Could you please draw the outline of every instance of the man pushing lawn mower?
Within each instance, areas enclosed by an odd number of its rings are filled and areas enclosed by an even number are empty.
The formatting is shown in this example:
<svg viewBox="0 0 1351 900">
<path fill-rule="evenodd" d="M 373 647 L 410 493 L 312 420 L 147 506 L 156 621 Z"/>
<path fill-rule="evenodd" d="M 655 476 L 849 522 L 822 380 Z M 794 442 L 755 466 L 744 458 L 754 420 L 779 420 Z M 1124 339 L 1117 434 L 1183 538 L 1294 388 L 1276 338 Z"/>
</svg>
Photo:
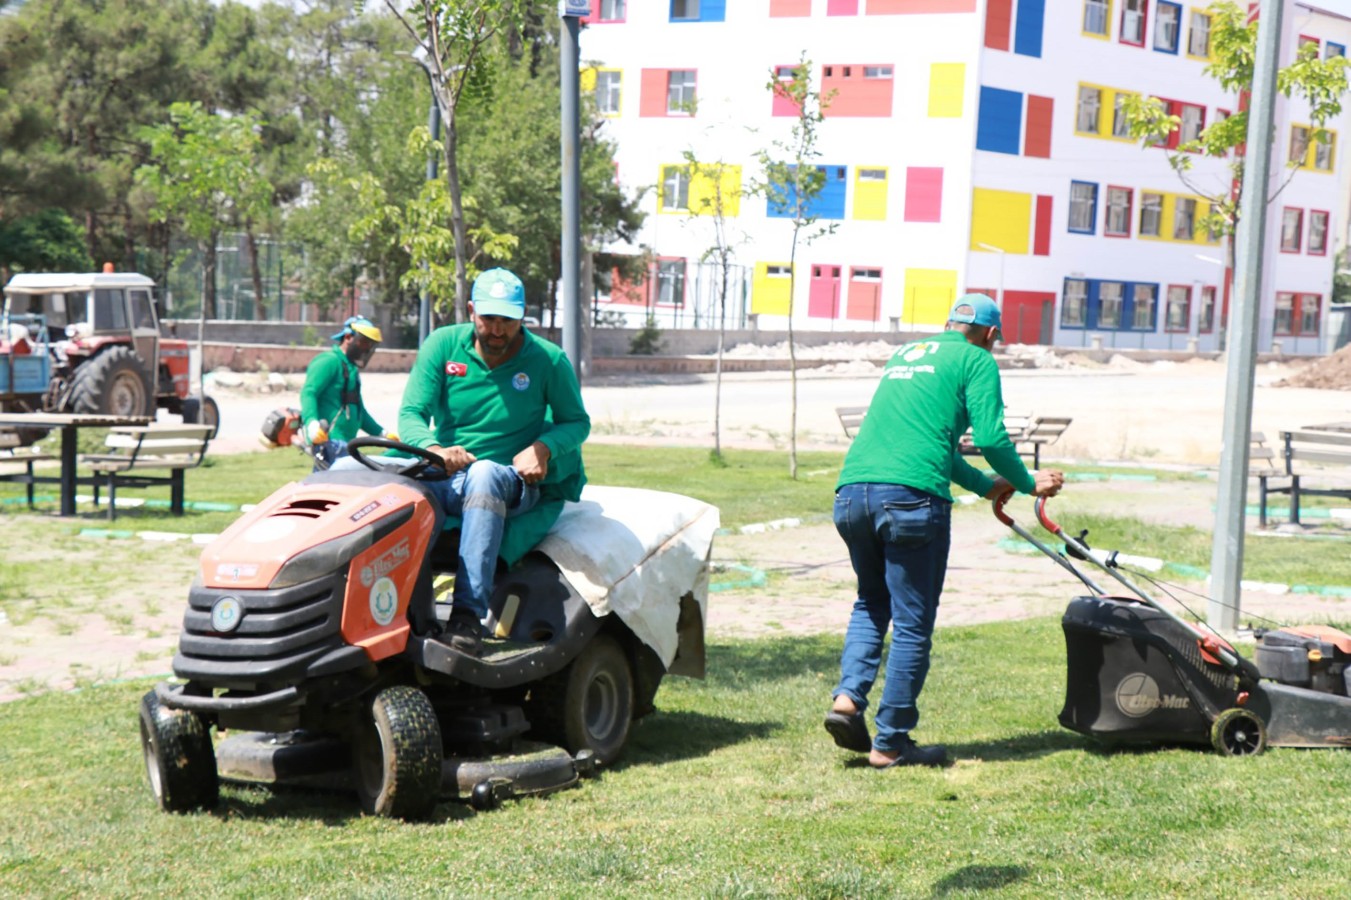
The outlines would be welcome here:
<svg viewBox="0 0 1351 900">
<path fill-rule="evenodd" d="M 901 346 L 891 357 L 846 459 L 838 484 L 833 514 L 836 527 L 846 544 L 859 583 L 841 658 L 841 678 L 824 725 L 839 747 L 867 755 L 873 768 L 946 763 L 945 747 L 916 745 L 910 734 L 919 720 L 917 700 L 927 675 L 932 635 L 945 575 L 950 542 L 951 482 L 990 500 L 1014 490 L 1043 497 L 1055 496 L 1064 484 L 1059 470 L 1027 471 L 1005 429 L 1000 374 L 991 352 L 1002 326 L 999 307 L 985 294 L 966 294 L 952 308 L 945 333 Z M 883 693 L 875 717 L 876 739 L 871 739 L 863 713 L 880 665 L 884 638 L 889 622 L 894 632 Z M 969 425 L 975 444 L 996 473 L 994 480 L 966 462 L 957 446 Z"/>
</svg>

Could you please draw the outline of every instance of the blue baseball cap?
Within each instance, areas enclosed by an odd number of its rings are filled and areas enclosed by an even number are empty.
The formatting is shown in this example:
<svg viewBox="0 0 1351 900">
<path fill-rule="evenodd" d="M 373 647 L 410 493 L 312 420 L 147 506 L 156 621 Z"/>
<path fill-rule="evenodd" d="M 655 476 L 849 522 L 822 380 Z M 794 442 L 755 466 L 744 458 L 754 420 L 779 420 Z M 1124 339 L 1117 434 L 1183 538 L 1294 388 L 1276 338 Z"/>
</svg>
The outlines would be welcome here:
<svg viewBox="0 0 1351 900">
<path fill-rule="evenodd" d="M 984 294 L 976 293 L 969 293 L 958 298 L 949 315 L 949 321 L 987 327 L 1002 328 L 1000 310 L 993 300 Z"/>
<path fill-rule="evenodd" d="M 482 272 L 474 281 L 471 294 L 475 314 L 482 316 L 499 316 L 518 320 L 523 318 L 525 310 L 525 294 L 522 282 L 515 274 L 504 268 L 494 268 Z"/>
</svg>

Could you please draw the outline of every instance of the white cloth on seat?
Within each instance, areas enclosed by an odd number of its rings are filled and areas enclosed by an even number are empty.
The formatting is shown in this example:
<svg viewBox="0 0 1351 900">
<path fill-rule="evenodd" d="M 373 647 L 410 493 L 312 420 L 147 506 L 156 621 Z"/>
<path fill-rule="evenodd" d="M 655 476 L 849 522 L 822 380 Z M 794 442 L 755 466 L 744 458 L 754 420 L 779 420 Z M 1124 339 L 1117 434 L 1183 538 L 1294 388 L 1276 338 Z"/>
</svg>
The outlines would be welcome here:
<svg viewBox="0 0 1351 900">
<path fill-rule="evenodd" d="M 566 504 L 557 522 L 537 548 L 553 560 L 569 583 L 599 616 L 615 613 L 669 668 L 676 655 L 681 597 L 692 593 L 703 618 L 706 608 L 709 576 L 708 559 L 720 518 L 718 508 L 687 496 L 653 490 L 586 485 L 580 502 Z"/>
</svg>

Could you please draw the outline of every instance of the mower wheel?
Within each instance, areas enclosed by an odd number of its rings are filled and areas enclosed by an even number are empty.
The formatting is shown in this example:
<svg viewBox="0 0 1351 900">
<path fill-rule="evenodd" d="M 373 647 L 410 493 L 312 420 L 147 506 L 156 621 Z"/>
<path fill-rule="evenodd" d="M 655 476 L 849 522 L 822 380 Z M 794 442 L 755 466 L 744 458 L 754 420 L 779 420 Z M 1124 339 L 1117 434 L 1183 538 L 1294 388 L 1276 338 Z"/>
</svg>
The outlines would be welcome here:
<svg viewBox="0 0 1351 900">
<path fill-rule="evenodd" d="M 626 743 L 634 711 L 634 684 L 630 663 L 620 644 L 611 636 L 599 633 L 575 660 L 560 672 L 532 686 L 526 713 L 536 738 L 561 745 L 571 754 L 589 750 L 596 765 L 608 765 L 619 757 Z"/>
<path fill-rule="evenodd" d="M 1248 756 L 1260 754 L 1266 746 L 1267 739 L 1266 728 L 1260 717 L 1245 709 L 1231 708 L 1221 713 L 1216 719 L 1211 728 L 1211 744 L 1218 753 L 1227 756 Z"/>
<path fill-rule="evenodd" d="M 441 782 L 442 741 L 439 724 L 432 703 L 420 689 L 406 685 L 398 685 L 382 690 L 374 697 L 354 743 L 353 756 L 357 788 L 362 808 L 368 814 L 411 820 L 429 817 L 439 798 Z"/>
<path fill-rule="evenodd" d="M 152 690 L 143 697 L 140 709 L 140 729 L 143 754 L 149 781 L 157 802 L 163 811 L 178 813 L 198 809 L 214 809 L 220 796 L 216 760 L 208 726 L 197 714 L 187 711 L 170 709 L 162 705 Z"/>
</svg>

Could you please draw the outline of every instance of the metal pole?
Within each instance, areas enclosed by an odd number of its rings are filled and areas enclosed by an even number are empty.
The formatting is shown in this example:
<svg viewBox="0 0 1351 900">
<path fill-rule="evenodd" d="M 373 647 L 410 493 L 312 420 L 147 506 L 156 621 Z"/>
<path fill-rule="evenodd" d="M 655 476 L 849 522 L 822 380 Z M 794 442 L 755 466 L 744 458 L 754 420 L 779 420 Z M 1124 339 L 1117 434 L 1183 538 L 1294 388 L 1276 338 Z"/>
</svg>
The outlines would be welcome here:
<svg viewBox="0 0 1351 900">
<path fill-rule="evenodd" d="M 426 341 L 431 331 L 432 317 L 431 302 L 428 290 L 424 285 L 420 293 L 418 340 L 419 347 Z M 433 82 L 433 76 L 430 68 L 423 66 L 428 78 L 429 87 L 431 94 L 428 118 L 428 128 L 433 142 L 440 139 L 441 122 L 439 106 Z M 429 152 L 426 168 L 426 182 L 434 182 L 438 176 L 438 154 L 434 151 Z"/>
<path fill-rule="evenodd" d="M 581 381 L 581 311 L 579 299 L 580 276 L 580 206 L 579 27 L 576 4 L 570 0 L 561 11 L 560 46 L 561 70 L 561 134 L 562 202 L 561 271 L 564 312 L 562 335 L 562 348 L 572 363 L 575 374 Z"/>
<path fill-rule="evenodd" d="M 1233 633 L 1238 626 L 1254 378 L 1266 232 L 1267 192 L 1271 166 L 1275 98 L 1284 0 L 1261 0 L 1246 146 L 1247 154 L 1240 206 L 1240 224 L 1236 254 L 1236 279 L 1227 352 L 1225 408 L 1223 439 L 1211 565 L 1212 581 L 1207 622 L 1221 633 Z"/>
</svg>

